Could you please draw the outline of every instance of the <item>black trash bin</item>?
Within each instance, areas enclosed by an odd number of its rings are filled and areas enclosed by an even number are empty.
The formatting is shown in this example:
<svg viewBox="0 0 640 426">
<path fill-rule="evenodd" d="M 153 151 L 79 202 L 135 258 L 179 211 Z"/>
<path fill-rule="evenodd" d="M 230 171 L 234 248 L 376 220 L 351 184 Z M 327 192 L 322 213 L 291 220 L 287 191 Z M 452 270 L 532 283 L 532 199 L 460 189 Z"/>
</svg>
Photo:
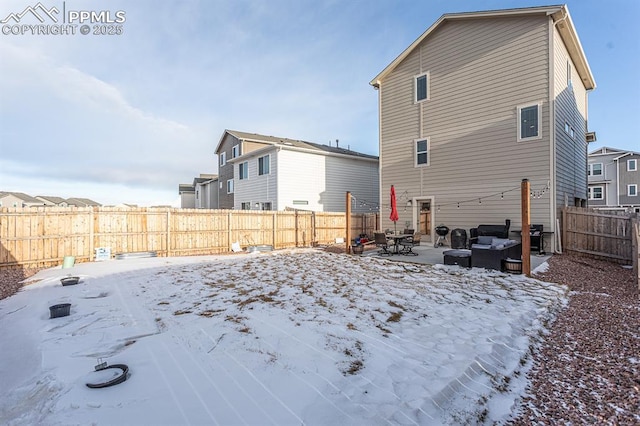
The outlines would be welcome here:
<svg viewBox="0 0 640 426">
<path fill-rule="evenodd" d="M 451 232 L 451 249 L 467 249 L 467 237 L 466 230 L 457 228 Z"/>
</svg>

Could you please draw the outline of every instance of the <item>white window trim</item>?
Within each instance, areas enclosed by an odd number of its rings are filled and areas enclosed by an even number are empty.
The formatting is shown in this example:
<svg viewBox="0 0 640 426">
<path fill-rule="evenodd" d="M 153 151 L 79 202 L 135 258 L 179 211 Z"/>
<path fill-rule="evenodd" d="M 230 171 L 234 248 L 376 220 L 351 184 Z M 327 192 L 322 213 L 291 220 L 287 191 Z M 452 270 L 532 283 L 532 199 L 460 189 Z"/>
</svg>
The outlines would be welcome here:
<svg viewBox="0 0 640 426">
<path fill-rule="evenodd" d="M 627 162 L 627 171 L 637 171 L 637 159 L 628 159 Z M 635 167 L 631 168 L 631 164 L 635 165 L 633 166 Z"/>
<path fill-rule="evenodd" d="M 591 176 L 602 176 L 603 174 L 603 163 L 590 163 L 589 166 L 588 175 Z M 600 165 L 600 173 L 596 175 L 595 173 L 594 175 L 594 165 Z"/>
<path fill-rule="evenodd" d="M 589 200 L 603 200 L 604 198 L 604 187 L 602 186 L 593 186 L 589 187 L 589 192 L 588 197 L 589 195 Z M 601 197 L 599 198 L 595 198 L 594 195 L 594 189 L 597 189 L 595 188 L 600 188 L 601 192 L 600 190 Z"/>
<path fill-rule="evenodd" d="M 426 138 L 422 138 L 414 139 L 413 143 L 414 167 L 418 168 L 421 167 L 426 167 L 430 166 L 431 153 L 430 152 L 430 142 L 429 138 L 425 137 Z M 427 148 L 426 152 L 427 156 L 427 162 L 424 164 L 418 164 L 418 158 L 417 143 L 421 141 L 426 141 L 427 145 Z"/>
<path fill-rule="evenodd" d="M 248 161 L 246 161 L 238 164 L 238 179 L 241 180 L 248 180 L 249 178 L 249 172 Z M 246 175 L 245 177 L 242 177 L 240 170 L 244 164 L 245 167 Z"/>
<path fill-rule="evenodd" d="M 232 158 L 235 158 L 239 156 L 239 145 L 234 145 L 232 148 Z"/>
<path fill-rule="evenodd" d="M 266 155 L 258 157 L 257 163 L 258 175 L 258 176 L 262 176 L 271 174 L 271 163 L 270 154 L 266 154 Z M 269 172 L 260 174 L 260 159 L 266 157 L 269 159 Z"/>
<path fill-rule="evenodd" d="M 627 196 L 632 197 L 638 196 L 638 185 L 636 184 L 628 184 L 627 187 Z M 634 194 L 631 193 L 631 189 L 633 188 L 634 192 Z"/>
<path fill-rule="evenodd" d="M 222 152 L 220 155 L 220 166 L 225 166 L 226 164 L 226 152 Z"/>
<path fill-rule="evenodd" d="M 233 179 L 229 179 L 228 181 L 227 179 L 227 186 L 226 184 L 227 194 L 231 194 L 234 193 L 234 183 Z"/>
<path fill-rule="evenodd" d="M 417 75 L 415 75 L 413 80 L 414 84 L 413 96 L 414 104 L 418 104 L 430 100 L 430 72 L 428 71 Z M 419 100 L 417 98 L 418 78 L 423 77 L 424 75 L 426 78 L 426 98 Z"/>
<path fill-rule="evenodd" d="M 537 140 L 542 139 L 542 102 L 534 102 L 532 103 L 524 104 L 517 106 L 517 141 L 526 141 Z M 538 112 L 537 130 L 537 135 L 535 136 L 523 138 L 521 136 L 521 113 L 522 109 L 528 108 L 533 106 L 537 106 Z"/>
</svg>

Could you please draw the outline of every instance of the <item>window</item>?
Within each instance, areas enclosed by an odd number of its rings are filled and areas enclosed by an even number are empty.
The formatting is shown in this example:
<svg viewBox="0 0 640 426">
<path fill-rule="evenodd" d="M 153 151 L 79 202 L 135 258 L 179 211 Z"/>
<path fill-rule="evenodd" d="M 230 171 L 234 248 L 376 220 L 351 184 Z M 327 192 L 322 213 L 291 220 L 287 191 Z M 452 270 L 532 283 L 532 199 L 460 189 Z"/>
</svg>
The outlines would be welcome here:
<svg viewBox="0 0 640 426">
<path fill-rule="evenodd" d="M 630 184 L 628 185 L 627 186 L 627 196 L 636 196 L 638 195 L 637 190 L 637 184 Z"/>
<path fill-rule="evenodd" d="M 567 86 L 570 90 L 572 87 L 572 68 L 571 64 L 569 60 L 567 60 Z"/>
<path fill-rule="evenodd" d="M 415 166 L 429 166 L 428 143 L 427 139 L 415 140 Z"/>
<path fill-rule="evenodd" d="M 251 210 L 251 203 L 249 202 L 242 202 L 241 205 L 241 210 Z"/>
<path fill-rule="evenodd" d="M 226 165 L 226 152 L 222 152 L 220 155 L 220 166 L 222 166 Z"/>
<path fill-rule="evenodd" d="M 570 127 L 568 123 L 566 121 L 565 124 L 565 128 L 564 126 L 565 133 L 569 134 L 570 132 Z"/>
<path fill-rule="evenodd" d="M 518 140 L 537 139 L 541 138 L 540 126 L 540 122 L 539 118 L 540 114 L 540 104 L 532 104 L 518 107 Z"/>
<path fill-rule="evenodd" d="M 627 161 L 627 171 L 637 171 L 637 159 L 630 159 L 628 160 Z"/>
<path fill-rule="evenodd" d="M 232 180 L 227 180 L 227 193 L 230 194 L 234 192 L 234 181 Z"/>
<path fill-rule="evenodd" d="M 239 176 L 238 174 L 239 181 L 240 180 L 248 179 L 248 162 L 243 162 L 238 165 Z"/>
<path fill-rule="evenodd" d="M 419 75 L 415 77 L 415 95 L 414 99 L 415 103 L 430 99 L 429 98 L 429 73 L 428 72 Z"/>
<path fill-rule="evenodd" d="M 595 186 L 593 187 L 589 187 L 589 195 L 588 195 L 590 200 L 602 200 L 603 198 L 603 187 L 599 186 Z"/>
<path fill-rule="evenodd" d="M 588 173 L 589 176 L 601 176 L 602 174 L 602 163 L 591 163 L 593 164 L 589 164 L 589 168 Z"/>
<path fill-rule="evenodd" d="M 307 205 L 310 203 L 306 200 L 293 200 L 293 205 Z"/>
<path fill-rule="evenodd" d="M 239 156 L 240 154 L 240 152 L 239 145 L 234 145 L 232 148 L 232 158 L 235 158 Z"/>
<path fill-rule="evenodd" d="M 221 180 L 219 183 L 219 189 L 222 189 L 223 187 L 223 183 Z"/>
<path fill-rule="evenodd" d="M 259 157 L 258 160 L 258 175 L 262 175 L 269 174 L 270 172 L 270 159 L 269 155 L 265 155 L 267 156 Z"/>
<path fill-rule="evenodd" d="M 273 210 L 272 209 L 272 203 L 270 202 L 266 202 L 262 203 L 262 210 L 269 211 Z"/>
</svg>

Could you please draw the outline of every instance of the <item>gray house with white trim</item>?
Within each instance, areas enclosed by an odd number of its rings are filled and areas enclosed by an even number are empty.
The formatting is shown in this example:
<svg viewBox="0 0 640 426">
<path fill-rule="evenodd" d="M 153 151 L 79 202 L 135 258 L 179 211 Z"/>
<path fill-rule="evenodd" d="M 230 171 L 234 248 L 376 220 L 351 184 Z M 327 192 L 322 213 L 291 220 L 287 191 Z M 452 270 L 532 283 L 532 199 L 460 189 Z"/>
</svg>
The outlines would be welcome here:
<svg viewBox="0 0 640 426">
<path fill-rule="evenodd" d="M 225 130 L 216 149 L 219 159 L 219 208 L 247 210 L 273 210 L 296 209 L 315 211 L 345 212 L 345 195 L 348 190 L 354 199 L 352 212 L 372 212 L 378 209 L 379 170 L 378 157 L 354 151 L 339 146 L 325 145 L 300 140 L 229 130 Z"/>
<path fill-rule="evenodd" d="M 531 184 L 531 223 L 544 225 L 545 231 L 556 232 L 562 205 L 587 205 L 587 144 L 596 137 L 588 128 L 588 94 L 596 85 L 567 7 L 553 6 L 448 14 L 443 15 L 369 83 L 378 91 L 381 194 L 382 212 L 388 211 L 389 188 L 392 184 L 409 207 L 406 212 L 400 209 L 400 222 L 421 231 L 427 240 L 433 239 L 435 226 L 441 224 L 467 230 L 480 224 L 502 224 L 510 218 L 512 229 L 519 229 L 521 221 L 521 181 L 526 178 Z M 382 227 L 392 227 L 387 214 L 382 214 Z"/>
<path fill-rule="evenodd" d="M 640 160 L 640 152 L 630 151 L 607 147 L 603 147 L 589 153 L 588 162 L 589 207 L 606 210 L 623 210 L 640 212 Z"/>
</svg>

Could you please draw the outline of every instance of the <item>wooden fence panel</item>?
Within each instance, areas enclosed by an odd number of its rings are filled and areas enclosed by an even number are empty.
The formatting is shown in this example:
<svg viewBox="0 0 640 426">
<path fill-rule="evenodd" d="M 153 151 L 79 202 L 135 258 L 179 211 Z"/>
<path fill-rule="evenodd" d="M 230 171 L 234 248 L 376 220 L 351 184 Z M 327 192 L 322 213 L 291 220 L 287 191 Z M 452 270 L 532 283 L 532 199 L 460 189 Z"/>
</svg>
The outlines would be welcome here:
<svg viewBox="0 0 640 426">
<path fill-rule="evenodd" d="M 257 245 L 271 245 L 276 249 L 336 243 L 336 238 L 345 237 L 345 214 L 337 212 L 278 211 L 247 211 L 151 208 L 126 209 L 103 207 L 95 208 L 49 207 L 45 208 L 0 208 L 0 267 L 20 265 L 27 266 L 53 266 L 61 264 L 65 256 L 75 256 L 77 263 L 94 259 L 96 248 L 109 248 L 112 254 L 151 251 L 155 251 L 160 256 L 196 255 L 225 253 L 230 251 L 232 242 L 239 242 L 242 247 Z M 378 216 L 374 214 L 352 214 L 352 236 L 364 233 L 372 235 L 378 224 Z"/>
<path fill-rule="evenodd" d="M 563 249 L 568 252 L 574 252 L 607 259 L 621 263 L 631 264 L 633 260 L 632 219 L 636 214 L 621 212 L 603 212 L 595 210 L 576 207 L 563 207 Z"/>
</svg>

